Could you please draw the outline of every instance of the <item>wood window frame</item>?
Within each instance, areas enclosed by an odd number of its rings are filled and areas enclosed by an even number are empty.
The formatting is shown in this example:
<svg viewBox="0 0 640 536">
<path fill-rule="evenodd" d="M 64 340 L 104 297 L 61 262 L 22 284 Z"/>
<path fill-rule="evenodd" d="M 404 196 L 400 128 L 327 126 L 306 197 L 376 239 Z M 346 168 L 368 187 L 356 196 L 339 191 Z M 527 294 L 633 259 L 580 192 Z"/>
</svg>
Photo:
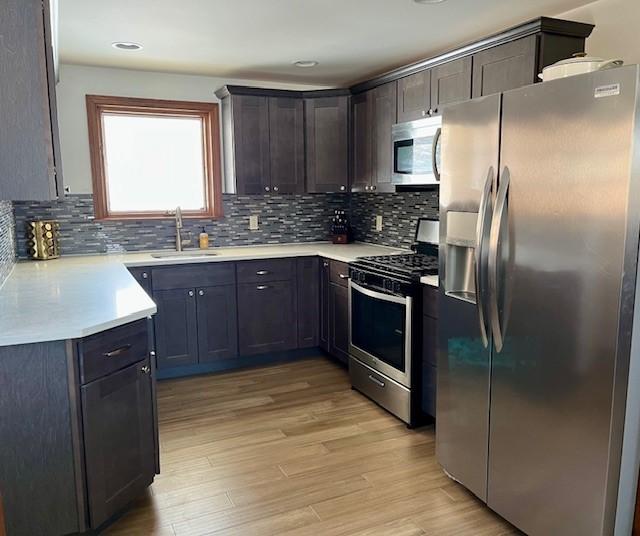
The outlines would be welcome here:
<svg viewBox="0 0 640 536">
<path fill-rule="evenodd" d="M 165 219 L 174 217 L 170 212 L 162 213 L 157 211 L 111 212 L 108 205 L 107 182 L 104 147 L 104 131 L 102 118 L 104 113 L 177 117 L 192 117 L 201 119 L 203 127 L 203 144 L 205 209 L 201 210 L 184 210 L 183 215 L 188 218 L 208 218 L 215 219 L 223 217 L 222 204 L 221 178 L 219 105 L 216 103 L 166 100 L 111 96 L 86 95 L 89 142 L 92 176 L 95 219 L 100 220 Z"/>
</svg>

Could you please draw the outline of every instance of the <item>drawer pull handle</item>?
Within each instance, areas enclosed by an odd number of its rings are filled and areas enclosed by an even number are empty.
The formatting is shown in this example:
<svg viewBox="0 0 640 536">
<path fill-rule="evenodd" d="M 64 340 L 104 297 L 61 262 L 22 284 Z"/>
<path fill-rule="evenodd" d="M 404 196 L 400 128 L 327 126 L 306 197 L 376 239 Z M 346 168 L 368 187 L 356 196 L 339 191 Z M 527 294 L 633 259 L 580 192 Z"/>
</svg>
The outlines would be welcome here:
<svg viewBox="0 0 640 536">
<path fill-rule="evenodd" d="M 150 367 L 147 365 L 145 365 L 141 367 L 141 372 L 145 374 L 149 374 L 150 370 Z"/>
<path fill-rule="evenodd" d="M 259 285 L 255 288 L 258 290 L 265 290 L 269 288 L 269 286 L 267 285 Z"/>
<path fill-rule="evenodd" d="M 339 274 L 339 277 L 342 279 L 348 279 L 349 277 L 349 275 L 347 274 Z"/>
<path fill-rule="evenodd" d="M 108 358 L 115 357 L 131 349 L 132 345 L 131 344 L 127 344 L 120 347 L 105 353 L 103 355 Z"/>
<path fill-rule="evenodd" d="M 373 376 L 372 375 L 368 375 L 368 379 L 372 382 L 380 387 L 385 387 L 385 383 L 384 382 L 379 380 Z"/>
<path fill-rule="evenodd" d="M 269 274 L 269 271 L 267 270 L 258 270 L 256 273 L 256 275 L 265 275 Z"/>
</svg>

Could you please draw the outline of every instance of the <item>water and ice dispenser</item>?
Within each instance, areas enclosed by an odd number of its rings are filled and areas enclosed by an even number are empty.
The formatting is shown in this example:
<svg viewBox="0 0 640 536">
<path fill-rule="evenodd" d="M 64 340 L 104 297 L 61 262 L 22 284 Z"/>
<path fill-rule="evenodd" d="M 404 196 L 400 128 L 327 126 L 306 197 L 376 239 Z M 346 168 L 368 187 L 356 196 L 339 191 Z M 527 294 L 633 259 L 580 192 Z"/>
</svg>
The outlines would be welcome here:
<svg viewBox="0 0 640 536">
<path fill-rule="evenodd" d="M 440 255 L 445 254 L 445 267 L 444 289 L 446 295 L 472 303 L 476 303 L 475 272 L 475 265 L 474 261 L 476 241 L 476 229 L 478 214 L 474 212 L 462 212 L 448 211 L 446 215 L 446 233 Z"/>
</svg>

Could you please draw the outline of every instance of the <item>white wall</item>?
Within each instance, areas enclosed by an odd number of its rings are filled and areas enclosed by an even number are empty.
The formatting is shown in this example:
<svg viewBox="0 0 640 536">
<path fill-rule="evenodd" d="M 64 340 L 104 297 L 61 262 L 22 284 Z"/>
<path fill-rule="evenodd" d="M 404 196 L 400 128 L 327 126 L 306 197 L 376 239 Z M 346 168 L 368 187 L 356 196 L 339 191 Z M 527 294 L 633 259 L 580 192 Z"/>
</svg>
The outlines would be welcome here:
<svg viewBox="0 0 640 536">
<path fill-rule="evenodd" d="M 89 94 L 212 102 L 218 101 L 214 93 L 217 89 L 226 84 L 251 85 L 263 87 L 290 89 L 309 89 L 309 86 L 268 82 L 225 79 L 201 76 L 196 76 L 70 65 L 62 64 L 60 71 L 60 82 L 57 87 L 57 97 L 64 181 L 65 187 L 69 187 L 71 193 L 92 193 L 85 96 Z"/>
<path fill-rule="evenodd" d="M 640 0 L 598 0 L 585 6 L 553 16 L 560 18 L 595 24 L 595 29 L 587 41 L 586 49 L 589 54 L 601 57 L 605 59 L 623 59 L 626 64 L 640 64 Z"/>
</svg>

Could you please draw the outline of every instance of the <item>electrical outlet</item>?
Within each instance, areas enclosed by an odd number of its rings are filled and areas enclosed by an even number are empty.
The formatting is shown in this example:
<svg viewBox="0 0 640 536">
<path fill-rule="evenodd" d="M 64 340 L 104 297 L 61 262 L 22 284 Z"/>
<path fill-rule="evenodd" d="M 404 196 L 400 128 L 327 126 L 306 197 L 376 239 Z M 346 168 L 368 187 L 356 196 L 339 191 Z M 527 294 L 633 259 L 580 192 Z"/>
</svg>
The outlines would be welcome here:
<svg viewBox="0 0 640 536">
<path fill-rule="evenodd" d="M 375 230 L 379 232 L 383 230 L 383 219 L 382 215 L 376 215 L 376 217 Z"/>
<path fill-rule="evenodd" d="M 249 218 L 249 230 L 258 230 L 259 228 L 258 216 L 257 214 L 255 215 L 250 215 Z"/>
</svg>

